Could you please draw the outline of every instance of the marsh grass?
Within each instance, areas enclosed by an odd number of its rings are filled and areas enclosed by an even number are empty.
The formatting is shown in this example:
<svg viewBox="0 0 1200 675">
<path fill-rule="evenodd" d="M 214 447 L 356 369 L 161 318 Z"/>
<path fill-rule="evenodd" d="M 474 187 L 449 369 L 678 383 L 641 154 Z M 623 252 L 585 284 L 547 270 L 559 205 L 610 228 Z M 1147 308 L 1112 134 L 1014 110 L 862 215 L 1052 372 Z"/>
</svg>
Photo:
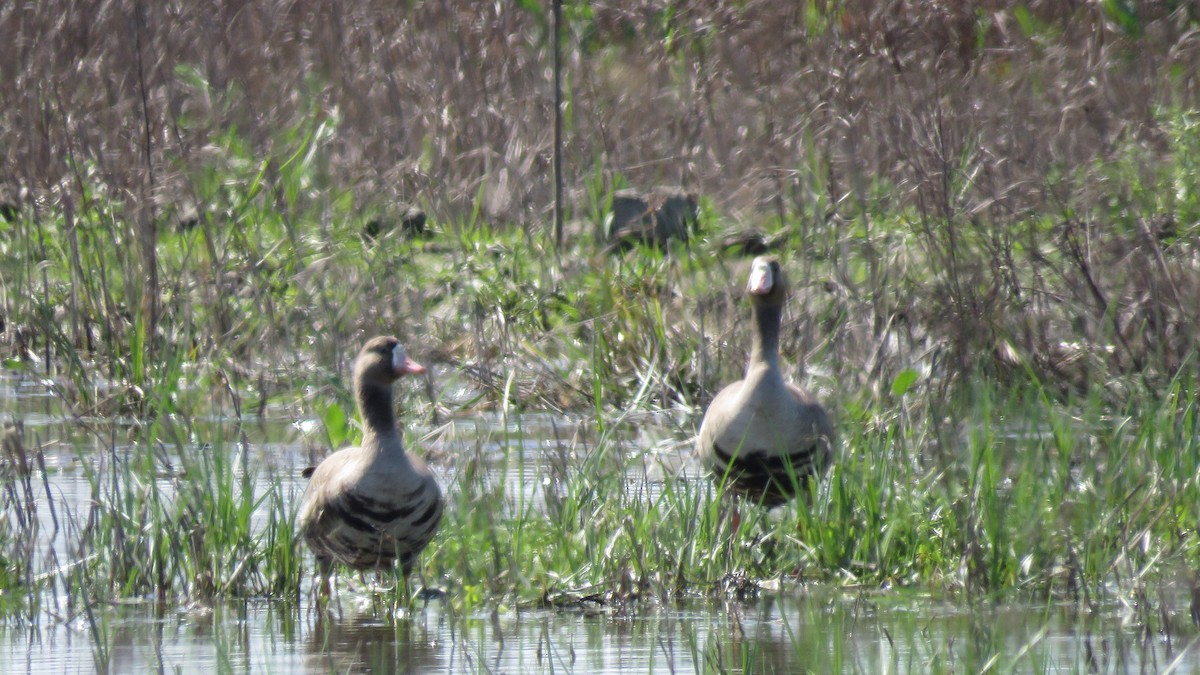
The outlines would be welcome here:
<svg viewBox="0 0 1200 675">
<path fill-rule="evenodd" d="M 6 502 L 6 513 L 22 513 L 21 527 L 5 527 L 22 539 L 5 543 L 6 561 L 19 552 L 13 568 L 22 574 L 4 587 L 8 620 L 38 626 L 47 615 L 85 623 L 101 652 L 108 643 L 106 621 L 110 607 L 139 602 L 165 612 L 182 605 L 211 606 L 217 598 L 295 597 L 300 577 L 294 535 L 294 515 L 288 491 L 275 476 L 260 474 L 246 464 L 244 448 L 220 440 L 204 447 L 182 443 L 171 451 L 161 442 L 145 442 L 142 433 L 165 438 L 182 433 L 165 415 L 149 423 L 127 444 L 118 444 L 116 427 L 108 439 L 110 448 L 99 456 L 80 455 L 78 479 L 90 497 L 66 499 L 56 477 L 46 474 L 45 488 L 28 503 Z M 8 499 L 28 499 L 10 491 Z"/>
<path fill-rule="evenodd" d="M 931 4 L 896 10 L 848 1 L 801 12 L 763 7 L 632 13 L 568 2 L 569 33 L 579 58 L 568 94 L 575 212 L 597 228 L 616 188 L 667 180 L 699 183 L 708 233 L 665 262 L 601 264 L 589 236 L 552 251 L 536 207 L 546 188 L 541 161 L 538 57 L 548 45 L 545 17 L 534 4 L 455 28 L 459 13 L 425 4 L 382 23 L 369 9 L 245 17 L 237 31 L 290 26 L 325 68 L 308 68 L 288 50 L 251 60 L 236 49 L 218 63 L 200 57 L 222 19 L 202 10 L 141 16 L 135 50 L 120 39 L 130 24 L 115 6 L 93 21 L 114 28 L 87 55 L 134 66 L 138 77 L 104 86 L 66 86 L 44 103 L 63 119 L 5 148 L 6 172 L 25 188 L 12 223 L 4 222 L 6 343 L 14 354 L 69 373 L 85 410 L 96 375 L 141 389 L 163 353 L 192 350 L 202 363 L 223 362 L 232 386 L 266 399 L 279 389 L 282 364 L 337 363 L 369 326 L 414 326 L 453 362 L 469 366 L 497 392 L 497 357 L 526 350 L 526 369 L 574 347 L 574 368 L 557 364 L 515 391 L 558 409 L 623 401 L 629 382 L 579 381 L 584 348 L 613 374 L 649 373 L 658 405 L 702 403 L 739 361 L 695 334 L 722 342 L 736 312 L 730 274 L 714 256 L 733 223 L 765 228 L 794 259 L 802 312 L 787 347 L 826 381 L 885 389 L 900 372 L 918 366 L 943 382 L 983 375 L 1003 380 L 1034 377 L 1061 396 L 1085 394 L 1133 377 L 1159 388 L 1189 362 L 1196 321 L 1195 173 L 1190 158 L 1197 139 L 1187 35 L 1195 15 L 1181 7 L 1124 15 L 1111 3 L 1062 11 L 1016 4 L 965 14 Z M 69 41 L 39 40 L 61 14 L 47 5 L 16 22 L 32 52 L 10 55 L 32 82 L 87 77 L 88 69 L 59 72 L 73 57 Z M 393 236 L 368 247 L 359 237 L 365 220 L 391 200 L 416 196 L 433 212 L 444 242 L 422 247 Z M 344 24 L 377 36 L 415 25 L 379 54 L 342 50 L 330 27 Z M 479 65 L 438 101 L 415 95 L 412 109 L 397 107 L 449 63 Z M 0 91 L 15 112 L 48 96 L 15 79 Z M 748 77 L 736 55 L 775 44 L 788 44 Z M 97 110 L 120 131 L 80 128 L 66 110 Z M 561 341 L 563 326 L 603 331 L 604 340 Z M 892 58 L 869 58 L 847 45 L 870 45 L 885 36 Z M 662 159 L 689 147 L 685 171 Z M 513 105 L 483 122 L 468 111 Z M 793 78 L 792 59 L 823 64 Z M 366 131 L 381 126 L 403 132 L 385 141 Z M 689 156 L 704 147 L 716 162 Z M 320 31 L 300 27 L 319 16 Z"/>
<path fill-rule="evenodd" d="M 1184 634 L 1175 605 L 1195 566 L 1199 460 L 1194 382 L 1185 368 L 1159 389 L 1133 377 L 1075 394 L 1029 376 L 1002 384 L 986 371 L 954 379 L 940 374 L 936 358 L 873 368 L 884 382 L 856 388 L 866 377 L 836 356 L 854 348 L 817 337 L 823 327 L 847 336 L 854 308 L 800 282 L 784 338 L 793 377 L 815 388 L 835 411 L 840 436 L 834 466 L 801 500 L 770 513 L 742 504 L 743 525 L 733 532 L 728 497 L 688 459 L 698 411 L 719 384 L 739 377 L 745 358 L 741 268 L 698 246 L 686 255 L 639 251 L 597 264 L 518 254 L 539 246 L 520 231 L 494 232 L 465 225 L 434 245 L 390 240 L 369 251 L 352 236 L 297 263 L 278 306 L 264 300 L 268 291 L 223 296 L 227 306 L 261 305 L 267 320 L 247 319 L 222 340 L 195 327 L 212 325 L 218 311 L 211 302 L 164 322 L 169 334 L 193 335 L 163 359 L 102 361 L 104 352 L 75 351 L 79 364 L 55 372 L 62 400 L 80 415 L 106 407 L 140 423 L 102 439 L 103 453 L 79 456 L 94 497 L 81 512 L 66 508 L 30 475 L 6 474 L 6 620 L 36 622 L 49 603 L 86 617 L 100 664 L 111 658 L 106 606 L 115 597 L 166 608 L 243 597 L 300 598 L 312 563 L 294 537 L 294 479 L 247 465 L 247 446 L 237 428 L 266 403 L 285 403 L 324 423 L 330 446 L 356 436 L 344 362 L 361 329 L 417 316 L 432 337 L 414 352 L 434 366 L 433 396 L 420 384 L 398 388 L 407 423 L 422 429 L 438 414 L 472 415 L 458 406 L 492 410 L 503 422 L 480 437 L 448 430 L 411 445 L 445 471 L 448 506 L 439 536 L 421 560 L 415 583 L 444 590 L 456 616 L 486 609 L 635 613 L 696 597 L 761 598 L 773 588 L 922 589 L 982 608 L 999 601 L 1069 601 L 1085 608 L 1124 604 L 1130 621 L 1148 634 Z M 970 656 L 948 648 L 910 657 L 945 671 L 983 666 L 1012 647 L 982 626 Z M 711 642 L 695 646 L 697 661 L 718 670 L 769 669 L 774 657 L 752 643 L 731 647 Z M 34 537 L 13 517 L 44 514 L 53 504 L 71 560 L 25 547 Z M 524 418 L 542 408 L 582 417 L 584 430 L 565 438 L 527 433 Z M 298 348 L 299 323 L 285 316 L 318 316 L 325 331 Z M 227 433 L 200 432 L 191 419 L 214 413 L 236 422 Z M 378 607 L 414 604 L 395 578 Z M 345 285 L 317 284 L 306 270 L 337 269 Z M 271 336 L 252 357 L 239 330 Z M 808 645 L 844 665 L 837 643 Z M 441 375 L 452 376 L 466 394 L 444 392 Z M 97 371 L 117 375 L 116 385 L 97 386 Z"/>
<path fill-rule="evenodd" d="M 51 487 L 37 431 L 28 443 L 6 433 L 0 530 L 0 611 L 7 623 L 34 623 L 47 614 L 85 618 L 102 662 L 108 663 L 107 602 L 132 600 L 161 607 L 251 597 L 299 599 L 311 564 L 294 536 L 294 477 L 256 463 L 242 426 L 277 409 L 321 423 L 330 448 L 356 439 L 347 363 L 367 334 L 394 331 L 432 371 L 426 382 L 398 390 L 407 424 L 434 432 L 413 445 L 443 471 L 449 509 L 418 574 L 425 586 L 445 588 L 459 617 L 484 607 L 625 613 L 693 597 L 746 598 L 771 588 L 918 589 L 977 608 L 1012 599 L 1124 607 L 1143 636 L 1184 633 L 1174 606 L 1200 567 L 1200 446 L 1196 408 L 1199 186 L 1194 158 L 1200 143 L 1186 12 L 1140 17 L 1145 41 L 1105 2 L 1071 16 L 1009 7 L 1018 33 L 996 33 L 989 15 L 974 16 L 975 50 L 921 45 L 918 25 L 952 25 L 924 4 L 904 16 L 876 16 L 856 2 L 780 17 L 748 10 L 728 31 L 681 29 L 680 17 L 649 12 L 646 25 L 605 7 L 568 4 L 580 60 L 568 94 L 580 233 L 557 251 L 544 234 L 535 96 L 539 27 L 532 7 L 472 24 L 462 41 L 404 30 L 423 72 L 461 62 L 466 77 L 400 124 L 377 90 L 407 91 L 390 67 L 339 80 L 297 76 L 285 100 L 258 106 L 267 74 L 237 55 L 215 68 L 155 61 L 151 86 L 167 105 L 125 116 L 121 90 L 104 113 L 164 131 L 149 157 L 79 127 L 71 115 L 3 150 L 32 191 L 15 218 L 0 222 L 0 315 L 5 368 L 48 381 L 71 421 L 91 430 L 97 450 L 78 450 L 90 500 L 69 507 Z M 743 503 L 741 528 L 730 527 L 731 501 L 688 458 L 700 411 L 722 385 L 741 376 L 749 340 L 743 261 L 728 255 L 721 238 L 743 224 L 764 229 L 778 247 L 794 287 L 781 338 L 790 377 L 814 390 L 834 412 L 839 435 L 834 466 L 794 503 L 770 513 Z M 703 186 L 704 231 L 686 245 L 603 255 L 595 236 L 617 188 L 686 177 Z M 762 59 L 753 91 L 722 95 L 720 70 L 749 45 L 792 44 L 791 59 L 835 45 L 870 45 L 884 33 L 899 38 L 883 62 L 831 49 L 832 63 L 791 82 L 789 62 Z M 431 239 L 363 238 L 363 227 L 393 178 L 406 199 L 418 194 L 434 217 Z M 675 154 L 679 133 L 720 160 L 681 175 L 651 168 Z M 150 25 L 150 49 L 175 56 L 167 25 L 184 27 L 181 55 L 199 34 L 200 14 Z M 747 670 L 765 655 L 696 643 L 697 664 Z M 527 432 L 526 420 L 542 411 L 582 420 L 570 436 Z M 88 87 L 63 87 L 46 109 L 93 109 Z M 985 667 L 1004 645 L 981 624 L 970 669 Z M 453 420 L 487 413 L 502 420 L 492 432 L 467 434 Z M 23 31 L 57 24 L 54 2 L 29 10 Z M 939 648 L 918 658 L 935 670 L 956 671 L 960 657 Z M 364 119 L 397 132 L 396 144 L 363 142 Z M 664 112 L 656 87 L 695 113 L 682 123 Z M 9 102 L 43 99 L 23 88 L 33 75 L 0 89 Z M 630 67 L 643 35 L 664 50 Z M 1080 107 L 1068 73 L 1097 87 Z M 768 40 L 773 35 L 802 19 L 804 39 Z M 480 96 L 504 112 L 472 118 Z M 790 127 L 780 110 L 817 110 Z M 486 44 L 505 58 L 482 58 L 468 46 Z M 947 74 L 949 56 L 966 59 L 961 76 Z M 1039 53 L 1028 68 L 1005 53 Z M 693 27 L 720 19 L 695 8 Z M 313 50 L 337 71 L 330 45 Z M 880 92 L 873 108 L 852 91 Z M 982 104 L 1014 97 L 1011 110 Z M 57 56 L 37 66 L 58 73 Z"/>
<path fill-rule="evenodd" d="M 1087 609 L 1118 602 L 1147 634 L 1184 632 L 1173 605 L 1196 566 L 1198 440 L 1192 359 L 1172 374 L 1111 375 L 1082 389 L 1048 381 L 1032 361 L 1016 357 L 1001 378 L 990 365 L 968 373 L 952 369 L 927 329 L 895 319 L 868 329 L 881 295 L 854 297 L 832 278 L 924 281 L 905 253 L 831 259 L 847 243 L 829 231 L 808 231 L 802 251 L 785 259 L 798 283 L 782 336 L 791 376 L 815 389 L 835 412 L 840 437 L 833 468 L 794 503 L 771 513 L 744 503 L 742 527 L 731 528 L 729 498 L 690 462 L 690 442 L 703 404 L 721 384 L 740 377 L 747 353 L 742 263 L 722 258 L 706 240 L 681 249 L 598 258 L 579 248 L 558 259 L 526 231 L 460 223 L 430 243 L 386 238 L 368 245 L 353 227 L 329 227 L 329 217 L 259 204 L 230 207 L 248 213 L 242 227 L 220 230 L 213 221 L 165 240 L 160 281 L 170 292 L 156 336 L 98 309 L 96 349 L 74 342 L 57 300 L 31 293 L 27 307 L 53 351 L 72 358 L 10 364 L 34 372 L 49 369 L 68 414 L 82 420 L 108 413 L 137 423 L 97 435 L 104 452 L 79 456 L 93 498 L 81 512 L 65 507 L 12 450 L 6 458 L 4 558 L 8 620 L 34 622 L 48 602 L 85 617 L 102 663 L 111 640 L 102 609 L 114 597 L 168 607 L 246 597 L 300 598 L 310 563 L 294 536 L 294 478 L 249 465 L 243 425 L 269 405 L 285 404 L 322 423 L 330 447 L 355 440 L 346 361 L 365 331 L 396 329 L 434 369 L 433 386 L 398 387 L 405 419 L 416 427 L 490 408 L 502 423 L 482 436 L 459 433 L 453 424 L 413 445 L 446 471 L 447 510 L 438 538 L 420 562 L 418 583 L 446 590 L 454 613 L 465 615 L 483 608 L 628 613 L 696 597 L 750 598 L 775 587 L 918 588 L 979 607 L 1004 600 L 1069 601 Z M 93 277 L 128 264 L 115 241 L 84 239 L 79 260 L 105 303 L 125 307 L 135 295 L 114 276 L 106 292 Z M 65 291 L 75 265 L 65 260 L 13 278 L 17 287 Z M 570 437 L 527 433 L 525 419 L 540 409 L 567 413 L 584 421 Z M 53 508 L 70 561 L 28 545 L 48 510 Z M 696 656 L 720 669 L 745 667 L 767 656 L 708 645 Z M 868 248 L 910 238 L 900 218 L 891 232 L 862 235 Z M 1007 648 L 981 627 L 976 666 Z M 399 578 L 379 607 L 413 604 Z M 233 423 L 214 433 L 192 422 L 210 414 Z M 258 169 L 241 176 L 254 190 Z"/>
</svg>

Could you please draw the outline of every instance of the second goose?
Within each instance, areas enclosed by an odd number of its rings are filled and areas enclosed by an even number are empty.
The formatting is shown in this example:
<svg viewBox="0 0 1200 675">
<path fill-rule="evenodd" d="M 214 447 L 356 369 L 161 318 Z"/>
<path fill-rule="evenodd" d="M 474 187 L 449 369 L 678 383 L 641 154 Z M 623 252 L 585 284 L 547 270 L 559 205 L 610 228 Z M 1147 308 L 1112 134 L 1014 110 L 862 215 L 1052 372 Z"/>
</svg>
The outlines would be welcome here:
<svg viewBox="0 0 1200 675">
<path fill-rule="evenodd" d="M 714 476 L 735 493 L 769 507 L 781 504 L 792 498 L 809 475 L 816 475 L 828 465 L 832 458 L 833 428 L 827 412 L 809 392 L 785 380 L 779 364 L 779 332 L 788 287 L 780 265 L 776 258 L 763 256 L 754 259 L 746 288 L 753 307 L 753 344 L 744 379 L 728 385 L 714 398 L 704 416 L 697 443 L 697 456 Z"/>
</svg>

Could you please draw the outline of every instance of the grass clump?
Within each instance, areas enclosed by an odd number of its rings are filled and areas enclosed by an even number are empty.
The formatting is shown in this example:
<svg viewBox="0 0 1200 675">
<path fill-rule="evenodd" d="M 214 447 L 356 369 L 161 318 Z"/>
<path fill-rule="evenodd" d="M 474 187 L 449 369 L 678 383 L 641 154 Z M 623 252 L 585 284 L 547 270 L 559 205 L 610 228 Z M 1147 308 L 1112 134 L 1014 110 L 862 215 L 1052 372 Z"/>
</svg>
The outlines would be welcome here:
<svg viewBox="0 0 1200 675">
<path fill-rule="evenodd" d="M 707 476 L 681 471 L 681 455 L 691 447 L 648 448 L 610 440 L 546 452 L 536 466 L 487 472 L 482 450 L 458 449 L 447 520 L 424 569 L 453 587 L 462 584 L 462 601 L 529 605 L 590 603 L 667 602 L 678 597 L 756 591 L 763 582 L 780 578 L 859 588 L 914 587 L 949 597 L 1073 601 L 1095 608 L 1151 585 L 1172 583 L 1195 555 L 1195 537 L 1183 526 L 1196 518 L 1197 470 L 1186 458 L 1199 451 L 1193 426 L 1194 401 L 1179 382 L 1182 396 L 1114 418 L 1100 399 L 1051 404 L 1036 387 L 1016 392 L 982 384 L 968 393 L 972 401 L 946 402 L 947 410 L 971 410 L 971 420 L 842 420 L 849 432 L 827 477 L 813 485 L 811 497 L 771 514 L 743 505 L 744 525 L 731 532 L 729 505 L 719 499 Z M 509 462 L 525 454 L 523 438 L 490 439 Z"/>
</svg>

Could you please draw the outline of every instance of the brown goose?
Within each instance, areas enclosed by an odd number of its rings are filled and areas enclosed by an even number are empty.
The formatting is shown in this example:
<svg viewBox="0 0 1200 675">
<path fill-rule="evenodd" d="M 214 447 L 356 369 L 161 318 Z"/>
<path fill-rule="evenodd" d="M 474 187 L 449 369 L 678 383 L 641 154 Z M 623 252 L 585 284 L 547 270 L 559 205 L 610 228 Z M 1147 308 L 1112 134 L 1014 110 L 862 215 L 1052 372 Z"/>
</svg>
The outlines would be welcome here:
<svg viewBox="0 0 1200 675">
<path fill-rule="evenodd" d="M 365 429 L 361 446 L 343 449 L 325 458 L 313 471 L 298 514 L 300 534 L 316 555 L 321 575 L 321 593 L 328 595 L 330 570 L 335 562 L 357 569 L 390 568 L 398 559 L 405 576 L 437 530 L 443 507 L 440 488 L 425 462 L 405 451 L 393 408 L 392 384 L 403 375 L 423 373 L 425 368 L 411 360 L 395 337 L 376 337 L 367 342 L 356 358 L 353 375 L 354 392 Z"/>
<path fill-rule="evenodd" d="M 702 463 L 733 492 L 770 507 L 782 504 L 794 496 L 805 478 L 823 470 L 831 460 L 833 429 L 828 414 L 810 393 L 785 381 L 779 365 L 779 331 L 787 288 L 780 264 L 774 257 L 761 256 L 753 261 L 747 288 L 753 307 L 754 342 L 744 378 L 725 387 L 710 404 L 702 423 L 697 444 L 697 453 Z"/>
</svg>

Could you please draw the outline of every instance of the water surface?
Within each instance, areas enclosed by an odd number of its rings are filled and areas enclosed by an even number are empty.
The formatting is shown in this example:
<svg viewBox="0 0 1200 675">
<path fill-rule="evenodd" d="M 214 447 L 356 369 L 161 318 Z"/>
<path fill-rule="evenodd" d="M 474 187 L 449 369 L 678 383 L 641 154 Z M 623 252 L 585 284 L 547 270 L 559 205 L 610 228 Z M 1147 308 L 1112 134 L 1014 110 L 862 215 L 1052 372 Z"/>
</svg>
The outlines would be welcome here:
<svg viewBox="0 0 1200 675">
<path fill-rule="evenodd" d="M 1182 596 L 1170 609 L 1179 629 L 1148 635 L 1138 630 L 1131 608 L 1113 605 L 1084 610 L 1069 604 L 1002 605 L 874 589 L 834 589 L 773 582 L 745 601 L 686 598 L 668 603 L 648 601 L 618 610 L 584 603 L 567 610 L 497 608 L 465 616 L 455 615 L 443 598 L 399 615 L 360 579 L 343 585 L 332 614 L 314 611 L 308 586 L 296 602 L 249 600 L 207 606 L 161 607 L 150 601 L 112 602 L 83 611 L 47 597 L 34 621 L 15 617 L 0 621 L 0 672 L 276 672 L 548 672 L 974 672 L 997 665 L 1023 672 L 1199 672 L 1200 654 Z M 58 518 L 85 513 L 94 493 L 82 464 L 116 461 L 130 449 L 129 419 L 73 419 L 46 381 L 7 372 L 0 376 L 0 421 L 21 420 L 28 444 L 43 449 L 48 473 L 38 479 L 41 559 L 49 567 L 73 564 L 67 535 L 71 522 L 50 523 L 45 490 L 54 496 Z M 449 421 L 419 435 L 435 468 L 444 478 L 462 459 L 462 447 L 469 447 L 514 494 L 537 507 L 544 494 L 539 482 L 568 460 L 561 453 L 589 444 L 584 421 L 528 414 L 520 419 L 480 416 Z M 187 452 L 204 452 L 207 442 L 239 447 L 238 467 L 253 466 L 261 481 L 277 481 L 291 504 L 305 488 L 298 470 L 327 450 L 313 437 L 317 422 L 272 409 L 265 420 L 241 424 L 217 416 L 191 421 L 194 438 L 181 439 Z M 657 472 L 688 471 L 687 442 L 668 426 L 647 421 L 622 442 L 661 450 L 638 471 L 638 481 L 654 485 Z M 158 488 L 168 494 L 173 484 L 165 475 Z"/>
</svg>

